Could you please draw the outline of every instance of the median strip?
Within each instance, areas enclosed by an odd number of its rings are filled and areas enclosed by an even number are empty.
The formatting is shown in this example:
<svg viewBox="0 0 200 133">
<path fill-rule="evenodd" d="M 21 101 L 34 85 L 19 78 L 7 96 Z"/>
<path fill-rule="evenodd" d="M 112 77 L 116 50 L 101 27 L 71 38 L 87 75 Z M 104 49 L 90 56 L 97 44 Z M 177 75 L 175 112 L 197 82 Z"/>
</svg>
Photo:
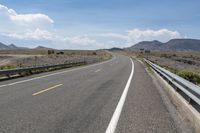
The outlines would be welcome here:
<svg viewBox="0 0 200 133">
<path fill-rule="evenodd" d="M 56 88 L 63 85 L 64 84 L 59 84 L 54 86 L 53 86 L 46 89 L 40 91 L 32 94 L 34 96 L 38 95 L 45 92 Z"/>
</svg>

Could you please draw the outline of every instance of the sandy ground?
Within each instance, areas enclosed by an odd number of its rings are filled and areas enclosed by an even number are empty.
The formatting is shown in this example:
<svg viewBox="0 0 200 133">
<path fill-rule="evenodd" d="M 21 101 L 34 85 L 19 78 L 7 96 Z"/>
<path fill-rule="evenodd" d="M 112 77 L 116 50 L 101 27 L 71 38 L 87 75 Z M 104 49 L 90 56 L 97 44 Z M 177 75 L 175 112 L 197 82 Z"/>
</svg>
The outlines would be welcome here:
<svg viewBox="0 0 200 133">
<path fill-rule="evenodd" d="M 11 54 L 0 54 L 0 66 L 11 64 L 12 62 L 19 59 L 23 59 L 31 57 L 36 57 L 34 56 L 40 57 L 43 55 L 27 55 L 23 54 L 19 55 Z"/>
<path fill-rule="evenodd" d="M 200 76 L 200 60 L 196 59 L 189 58 L 183 57 L 173 57 L 169 58 L 161 57 L 152 56 L 150 57 L 149 58 L 149 59 L 163 66 L 166 66 L 180 70 L 187 70 L 192 71 L 199 74 Z"/>
<path fill-rule="evenodd" d="M 74 52 L 68 52 L 65 54 L 49 54 L 51 55 L 45 54 L 23 54 L 15 54 L 11 53 L 7 54 L 3 53 L 0 53 L 0 66 L 10 65 L 17 68 L 31 67 L 49 65 L 62 64 L 67 62 L 76 61 L 81 61 L 85 60 L 89 62 L 92 61 L 103 60 L 101 59 L 109 58 L 106 52 L 86 52 L 84 53 L 80 51 L 76 51 Z"/>
</svg>

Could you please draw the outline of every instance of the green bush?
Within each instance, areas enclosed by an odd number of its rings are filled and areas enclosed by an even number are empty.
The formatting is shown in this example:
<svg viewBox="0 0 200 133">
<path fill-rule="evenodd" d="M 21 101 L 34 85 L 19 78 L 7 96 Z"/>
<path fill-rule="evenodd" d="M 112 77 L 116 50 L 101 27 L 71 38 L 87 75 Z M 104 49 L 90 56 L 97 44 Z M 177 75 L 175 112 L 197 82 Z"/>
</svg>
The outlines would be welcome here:
<svg viewBox="0 0 200 133">
<path fill-rule="evenodd" d="M 177 74 L 178 72 L 178 70 L 174 68 L 168 68 L 168 70 L 172 72 Z"/>
<path fill-rule="evenodd" d="M 177 74 L 178 75 L 182 77 L 187 80 L 196 84 L 200 84 L 200 76 L 197 74 L 190 71 L 184 70 L 180 71 L 178 71 Z"/>
<path fill-rule="evenodd" d="M 168 70 L 175 74 L 176 74 L 185 79 L 195 84 L 200 84 L 200 75 L 197 74 L 191 71 L 185 70 L 179 70 L 171 67 L 165 66 L 161 66 Z"/>
<path fill-rule="evenodd" d="M 17 67 L 13 65 L 12 65 L 3 65 L 5 66 L 0 66 L 0 70 L 2 70 L 13 69 Z"/>
</svg>

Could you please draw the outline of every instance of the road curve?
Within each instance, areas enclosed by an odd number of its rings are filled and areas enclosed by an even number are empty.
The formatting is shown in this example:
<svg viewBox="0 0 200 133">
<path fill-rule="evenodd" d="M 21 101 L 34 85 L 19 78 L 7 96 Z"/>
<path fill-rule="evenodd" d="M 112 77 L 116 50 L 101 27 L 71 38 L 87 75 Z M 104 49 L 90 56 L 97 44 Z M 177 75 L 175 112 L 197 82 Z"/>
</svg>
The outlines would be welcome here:
<svg viewBox="0 0 200 133">
<path fill-rule="evenodd" d="M 114 59 L 103 63 L 82 67 L 62 70 L 25 77 L 1 82 L 0 85 L 0 132 L 3 133 L 72 133 L 104 133 L 108 127 L 109 124 L 128 82 L 133 67 L 130 59 L 122 55 L 116 55 Z M 130 81 L 130 86 L 126 96 L 124 106 L 122 106 L 122 112 L 119 116 L 119 121 L 116 126 L 116 132 L 142 132 L 167 131 L 172 131 L 173 125 L 173 121 L 154 86 L 150 81 L 150 77 L 146 74 L 142 65 L 134 60 L 135 71 Z M 154 120 L 151 115 L 156 116 L 156 112 L 162 114 L 157 116 L 158 121 Z M 144 129 L 145 130 L 140 129 L 140 123 Z M 149 101 L 151 105 L 146 106 Z M 142 103 L 142 98 L 146 99 Z M 151 87 L 148 91 L 147 87 Z M 154 93 L 149 91 L 154 91 Z"/>
</svg>

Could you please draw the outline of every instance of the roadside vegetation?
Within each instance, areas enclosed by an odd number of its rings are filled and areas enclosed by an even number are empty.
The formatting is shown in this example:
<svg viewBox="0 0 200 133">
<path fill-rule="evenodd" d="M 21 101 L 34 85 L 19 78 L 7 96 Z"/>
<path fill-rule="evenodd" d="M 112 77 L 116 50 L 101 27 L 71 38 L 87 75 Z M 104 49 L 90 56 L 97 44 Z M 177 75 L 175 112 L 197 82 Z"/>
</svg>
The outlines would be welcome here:
<svg viewBox="0 0 200 133">
<path fill-rule="evenodd" d="M 176 74 L 180 76 L 181 77 L 182 77 L 187 80 L 195 84 L 200 85 L 200 75 L 197 74 L 191 71 L 187 70 L 178 70 L 174 68 L 171 68 L 167 66 L 161 66 L 170 71 L 171 71 L 171 72 Z"/>
<path fill-rule="evenodd" d="M 6 65 L 0 66 L 0 70 L 4 70 L 15 69 L 17 67 L 13 65 L 8 65 L 10 64 Z"/>
<path fill-rule="evenodd" d="M 133 56 L 139 58 L 147 58 L 152 61 L 161 66 L 178 75 L 191 82 L 195 84 L 200 85 L 200 53 L 198 52 L 154 52 L 146 53 L 139 51 L 131 52 L 133 51 L 127 51 L 127 53 L 129 56 Z"/>
<path fill-rule="evenodd" d="M 14 50 L 16 51 L 10 50 L 0 50 L 0 70 L 7 70 L 19 68 L 37 67 L 48 66 L 56 65 L 57 66 L 55 67 L 50 67 L 42 69 L 37 69 L 27 70 L 23 72 L 20 72 L 16 75 L 10 75 L 4 74 L 0 75 L 0 80 L 6 79 L 12 77 L 25 76 L 32 75 L 32 74 L 44 72 L 51 71 L 64 68 L 73 67 L 77 67 L 77 66 L 89 64 L 106 60 L 113 58 L 111 54 L 104 50 L 91 51 L 89 50 L 54 50 L 50 49 L 48 50 L 44 49 L 46 50 L 18 50 L 20 51 Z M 75 64 L 67 65 L 73 62 L 82 62 L 79 64 Z M 67 64 L 63 67 L 56 67 L 60 64 Z"/>
<path fill-rule="evenodd" d="M 27 49 L 29 50 L 0 50 L 0 69 L 6 70 L 4 69 L 20 68 L 33 67 L 51 65 L 64 64 L 64 63 L 76 61 L 81 61 L 86 60 L 91 62 L 95 60 L 95 61 L 99 60 L 98 61 L 106 60 L 112 57 L 113 56 L 109 53 L 103 50 L 95 50 L 97 51 L 91 50 L 54 50 L 52 49 L 36 50 L 31 49 L 33 50 Z"/>
</svg>

